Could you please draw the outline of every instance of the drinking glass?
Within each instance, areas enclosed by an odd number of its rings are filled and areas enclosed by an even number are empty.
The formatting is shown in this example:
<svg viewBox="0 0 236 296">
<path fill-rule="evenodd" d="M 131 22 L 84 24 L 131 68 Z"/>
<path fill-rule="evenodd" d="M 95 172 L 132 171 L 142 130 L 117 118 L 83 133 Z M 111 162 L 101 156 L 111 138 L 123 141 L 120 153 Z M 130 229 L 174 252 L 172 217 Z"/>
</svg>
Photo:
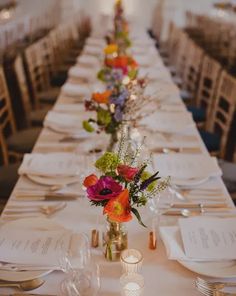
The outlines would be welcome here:
<svg viewBox="0 0 236 296">
<path fill-rule="evenodd" d="M 65 272 L 66 276 L 65 280 L 61 284 L 61 296 L 96 296 L 99 290 L 100 286 L 100 278 L 99 267 L 91 258 L 91 254 L 89 244 L 89 240 L 86 234 L 73 234 L 70 248 L 65 253 L 65 250 L 62 250 L 62 254 L 60 257 L 60 265 L 61 269 Z"/>
</svg>

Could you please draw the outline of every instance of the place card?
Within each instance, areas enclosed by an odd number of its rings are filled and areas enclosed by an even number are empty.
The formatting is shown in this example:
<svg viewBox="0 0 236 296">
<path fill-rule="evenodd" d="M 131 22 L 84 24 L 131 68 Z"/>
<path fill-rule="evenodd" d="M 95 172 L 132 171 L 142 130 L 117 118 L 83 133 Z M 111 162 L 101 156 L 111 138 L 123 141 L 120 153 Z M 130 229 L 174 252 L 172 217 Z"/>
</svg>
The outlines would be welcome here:
<svg viewBox="0 0 236 296">
<path fill-rule="evenodd" d="M 66 252 L 69 248 L 72 235 L 72 232 L 67 230 L 39 231 L 33 230 L 5 229 L 1 229 L 0 234 L 0 262 L 8 262 L 18 264 L 42 265 L 53 266 L 59 266 L 59 260 L 62 255 L 64 250 Z"/>
<path fill-rule="evenodd" d="M 185 253 L 187 257 L 191 258 L 195 258 L 209 260 L 231 260 L 236 259 L 236 218 L 227 218 L 199 217 L 195 217 L 187 219 L 179 219 L 179 223 L 184 249 Z"/>
</svg>

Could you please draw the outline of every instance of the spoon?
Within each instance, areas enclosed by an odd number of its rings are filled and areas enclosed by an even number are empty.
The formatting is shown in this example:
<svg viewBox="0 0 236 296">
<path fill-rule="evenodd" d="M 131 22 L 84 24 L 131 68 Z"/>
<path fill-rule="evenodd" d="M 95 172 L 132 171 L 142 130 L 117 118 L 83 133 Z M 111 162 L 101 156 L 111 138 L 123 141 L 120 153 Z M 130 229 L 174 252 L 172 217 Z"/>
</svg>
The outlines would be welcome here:
<svg viewBox="0 0 236 296">
<path fill-rule="evenodd" d="M 41 279 L 35 279 L 31 280 L 25 281 L 20 282 L 0 281 L 0 287 L 16 287 L 20 289 L 21 290 L 28 291 L 33 290 L 41 286 L 45 283 L 45 281 Z"/>
<path fill-rule="evenodd" d="M 200 211 L 194 211 L 187 209 L 181 209 L 183 210 L 170 211 L 164 212 L 163 215 L 172 216 L 182 216 L 188 218 L 188 217 L 199 216 L 203 214 L 203 213 L 207 213 L 209 211 L 209 213 L 216 213 L 216 211 L 215 211 L 204 210 L 204 212 Z M 236 214 L 219 214 L 217 217 L 224 218 L 229 218 L 236 217 Z M 214 217 L 215 217 L 217 216 L 215 214 Z"/>
</svg>

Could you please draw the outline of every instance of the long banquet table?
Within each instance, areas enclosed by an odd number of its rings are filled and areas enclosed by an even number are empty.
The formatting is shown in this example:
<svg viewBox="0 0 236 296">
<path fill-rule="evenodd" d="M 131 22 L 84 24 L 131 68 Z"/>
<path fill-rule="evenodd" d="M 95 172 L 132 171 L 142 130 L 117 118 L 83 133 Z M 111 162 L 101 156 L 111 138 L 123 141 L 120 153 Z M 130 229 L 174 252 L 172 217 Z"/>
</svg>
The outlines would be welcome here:
<svg viewBox="0 0 236 296">
<path fill-rule="evenodd" d="M 148 248 L 149 230 L 141 227 L 134 218 L 132 221 L 127 224 L 129 244 L 129 248 L 135 248 L 139 250 L 143 253 L 144 259 L 142 271 L 145 281 L 145 296 L 154 296 L 158 295 L 169 296 L 180 296 L 185 295 L 192 296 L 199 295 L 194 286 L 194 280 L 196 277 L 196 273 L 190 271 L 174 260 L 168 260 L 164 246 L 158 235 L 157 250 L 151 250 Z M 103 217 L 102 216 L 101 208 L 91 207 L 87 198 L 81 198 L 75 201 L 67 201 L 67 207 L 50 218 L 53 222 L 61 224 L 65 227 L 77 232 L 84 232 L 90 235 L 92 229 L 97 228 L 101 230 Z M 86 161 L 91 160 L 88 155 L 88 150 L 98 146 L 104 148 L 108 142 L 108 137 L 102 134 L 99 135 L 91 134 L 88 141 L 77 143 L 71 143 L 67 145 L 58 142 L 62 136 L 54 132 L 48 128 L 43 128 L 42 132 L 34 148 L 33 152 L 49 153 L 57 151 L 69 151 L 77 153 L 81 155 L 81 166 L 86 166 Z M 121 275 L 121 267 L 119 262 L 107 262 L 102 254 L 100 242 L 100 247 L 92 250 L 94 257 L 99 264 L 101 273 L 101 287 L 99 295 L 104 296 L 116 296 L 120 295 L 119 279 Z M 174 85 L 168 72 L 155 48 L 144 31 L 134 30 L 131 26 L 132 37 L 135 43 L 147 41 L 149 45 L 150 52 L 156 56 L 151 59 L 151 66 L 158 69 L 161 74 L 155 85 L 163 85 L 167 93 L 170 88 L 177 102 L 181 103 L 178 89 Z M 41 294 L 60 295 L 60 282 L 64 279 L 64 274 L 59 271 L 55 271 L 44 277 L 45 284 L 32 292 L 35 294 Z M 42 203 L 30 201 L 17 201 L 14 196 L 15 192 L 20 188 L 29 189 L 42 188 L 42 186 L 36 184 L 27 179 L 27 177 L 21 176 L 5 208 L 5 210 L 14 204 L 28 205 Z M 64 106 L 64 104 L 77 106 L 74 111 L 63 111 L 68 113 L 72 112 L 81 116 L 81 120 L 89 117 L 87 113 L 76 111 L 78 107 L 78 102 L 75 98 L 67 96 L 62 92 L 53 108 L 60 110 L 60 106 Z M 221 187 L 229 205 L 234 207 L 231 199 L 225 188 L 221 178 L 214 178 L 207 182 L 207 186 L 212 188 L 217 187 Z M 204 145 L 201 140 L 195 124 L 186 133 L 197 137 L 197 145 L 201 149 L 201 153 L 207 155 L 208 153 Z M 173 217 L 162 216 L 160 223 L 163 225 L 174 225 L 178 219 Z M 76 191 L 81 192 L 80 184 L 76 184 L 67 187 Z M 141 213 L 144 220 L 149 217 L 148 210 L 143 208 Z M 1 295 L 12 292 L 12 289 L 1 288 Z M 2 213 L 2 222 L 8 222 L 8 216 Z M 151 136 L 154 140 L 158 135 L 152 132 Z M 82 172 L 81 178 L 89 172 Z M 83 110 L 82 103 L 81 110 Z"/>
</svg>

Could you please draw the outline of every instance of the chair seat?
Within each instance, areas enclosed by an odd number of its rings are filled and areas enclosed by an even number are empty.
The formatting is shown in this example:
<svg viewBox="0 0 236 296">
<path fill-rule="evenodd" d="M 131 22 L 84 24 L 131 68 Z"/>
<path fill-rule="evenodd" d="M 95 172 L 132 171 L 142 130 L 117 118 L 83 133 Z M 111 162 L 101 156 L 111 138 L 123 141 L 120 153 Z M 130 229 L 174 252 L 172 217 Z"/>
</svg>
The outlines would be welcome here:
<svg viewBox="0 0 236 296">
<path fill-rule="evenodd" d="M 26 153 L 30 153 L 32 150 L 37 139 L 38 138 L 41 131 L 41 128 L 31 128 L 25 130 L 19 131 L 10 136 L 7 140 L 7 143 L 9 151 L 13 151 L 21 154 Z"/>
<path fill-rule="evenodd" d="M 188 106 L 187 109 L 192 113 L 194 121 L 197 123 L 204 122 L 206 121 L 206 114 L 205 109 L 192 106 Z"/>
<path fill-rule="evenodd" d="M 49 110 L 49 108 L 45 108 L 47 109 L 41 109 L 33 111 L 32 110 L 29 116 L 29 119 L 32 125 L 35 126 L 42 126 L 44 119 Z"/>
<path fill-rule="evenodd" d="M 203 132 L 201 129 L 200 134 L 209 152 L 219 151 L 220 149 L 220 140 L 221 140 L 219 135 L 212 133 L 211 133 L 204 131 Z"/>
<path fill-rule="evenodd" d="M 181 90 L 180 93 L 180 95 L 183 101 L 187 102 L 192 100 L 193 98 L 193 96 L 189 91 L 185 90 Z"/>
<path fill-rule="evenodd" d="M 222 170 L 223 174 L 223 180 L 227 188 L 230 193 L 236 193 L 236 165 L 235 163 L 231 163 L 223 160 L 219 160 L 219 164 Z"/>
<path fill-rule="evenodd" d="M 43 104 L 54 104 L 58 97 L 60 92 L 60 87 L 52 87 L 45 91 L 43 91 L 37 94 L 39 101 Z"/>
<path fill-rule="evenodd" d="M 0 194 L 0 198 L 6 200 L 6 202 L 11 193 L 18 179 L 18 169 L 20 165 L 19 163 L 16 164 L 11 164 L 7 166 L 1 166 L 0 169 L 0 189 L 1 187 Z"/>
<path fill-rule="evenodd" d="M 51 85 L 53 86 L 57 86 L 59 87 L 63 85 L 67 79 L 67 70 L 65 71 L 61 71 L 57 73 L 54 75 L 53 76 L 51 79 Z"/>
</svg>

